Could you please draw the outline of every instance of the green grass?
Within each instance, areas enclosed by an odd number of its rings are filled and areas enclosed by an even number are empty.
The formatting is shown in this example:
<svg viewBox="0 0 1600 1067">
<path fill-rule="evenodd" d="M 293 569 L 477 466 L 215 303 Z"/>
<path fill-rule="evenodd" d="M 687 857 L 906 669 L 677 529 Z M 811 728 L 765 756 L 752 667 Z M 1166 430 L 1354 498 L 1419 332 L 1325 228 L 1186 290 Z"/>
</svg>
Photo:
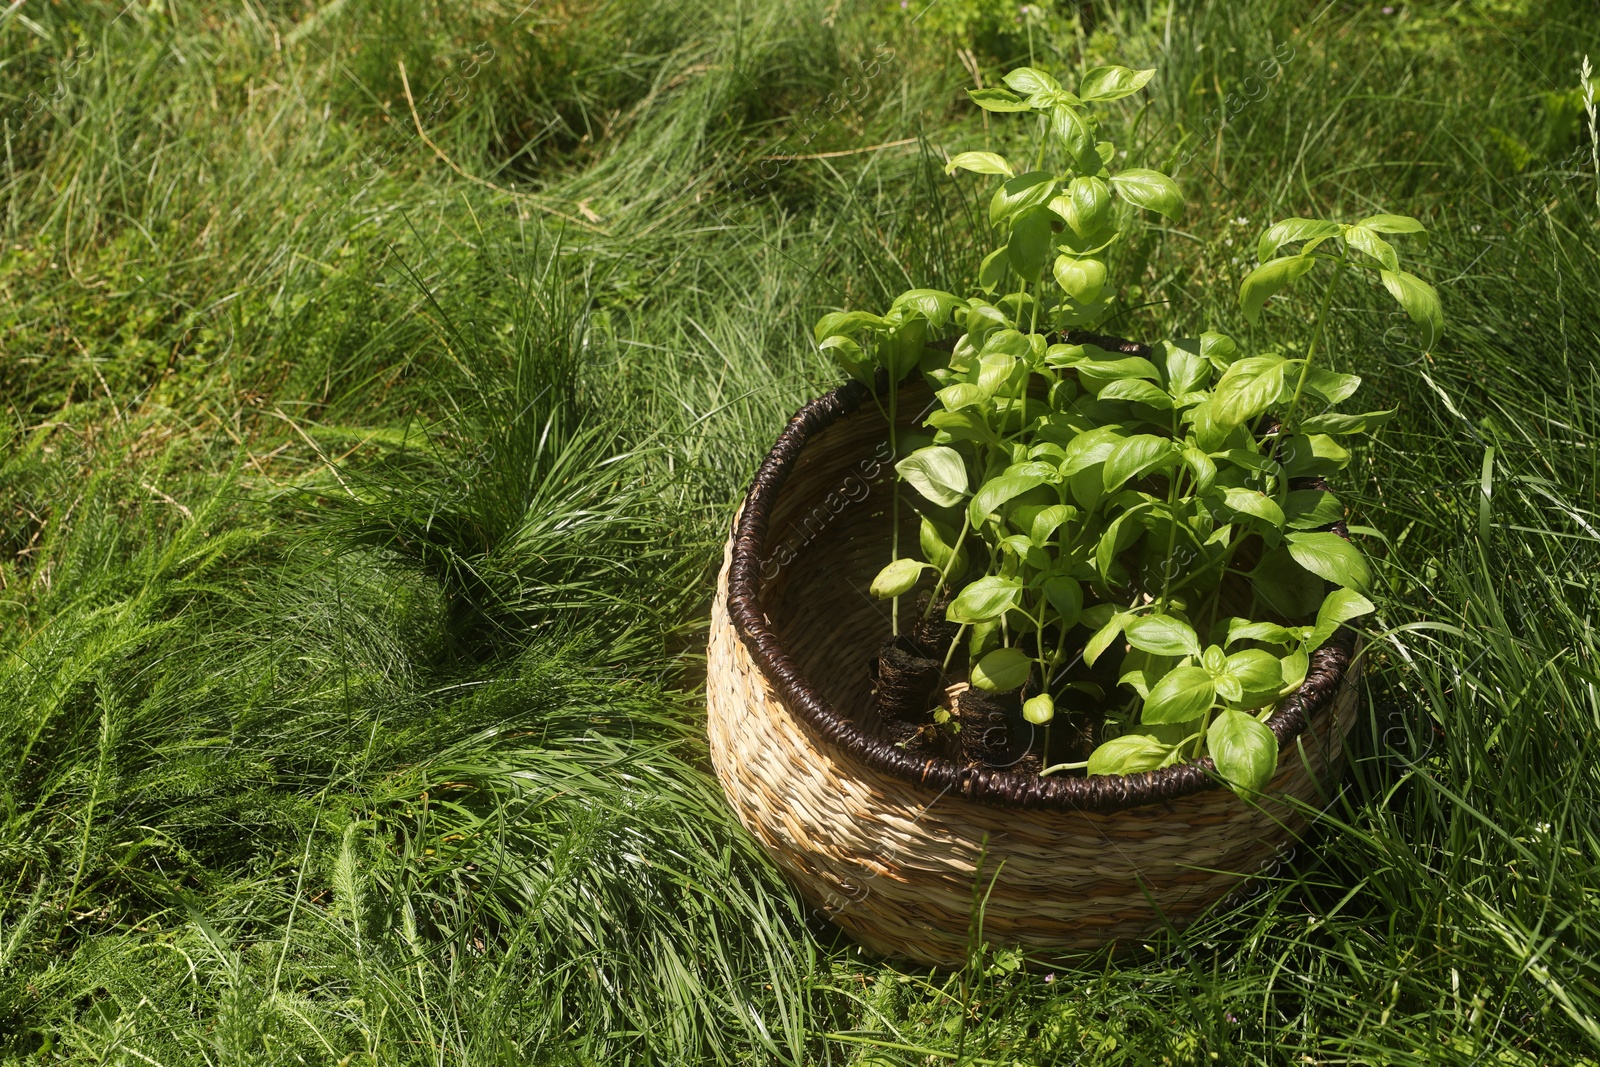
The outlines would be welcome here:
<svg viewBox="0 0 1600 1067">
<path fill-rule="evenodd" d="M 0 1057 L 15 1063 L 1170 1063 L 1571 1064 L 1600 1061 L 1600 457 L 1600 209 L 1574 97 L 1581 54 L 1600 56 L 1600 32 L 1586 0 L 1469 0 L 1396 5 L 1062 3 L 1029 28 L 970 0 L 915 21 L 920 5 L 637 0 L 542 5 L 371 0 L 185 6 L 64 1 L 0 15 L 0 109 L 10 114 L 0 191 Z M 1026 57 L 1061 70 L 1110 60 L 1162 68 L 1148 103 L 1112 115 L 1119 146 L 1181 173 L 1191 213 L 1123 252 L 1131 336 L 1246 328 L 1234 301 L 1253 239 L 1272 216 L 1393 210 L 1425 217 L 1435 236 L 1418 265 L 1445 297 L 1450 336 L 1424 357 L 1378 293 L 1342 289 L 1332 351 L 1397 418 L 1359 457 L 1343 486 L 1383 581 L 1354 766 L 1327 824 L 1251 896 L 1151 945 L 1038 975 L 989 950 L 952 975 L 871 960 L 809 913 L 729 814 L 707 769 L 699 677 L 711 580 L 732 513 L 755 464 L 789 413 L 835 378 L 806 340 L 823 309 L 877 305 L 908 285 L 965 286 L 984 240 L 973 186 L 942 177 L 942 154 L 1019 135 L 963 104 L 968 45 L 987 82 Z M 1275 54 L 1283 73 L 1212 135 L 1205 124 Z M 399 64 L 429 134 L 466 180 L 415 135 Z M 1292 304 L 1269 312 L 1264 329 L 1295 326 Z"/>
</svg>

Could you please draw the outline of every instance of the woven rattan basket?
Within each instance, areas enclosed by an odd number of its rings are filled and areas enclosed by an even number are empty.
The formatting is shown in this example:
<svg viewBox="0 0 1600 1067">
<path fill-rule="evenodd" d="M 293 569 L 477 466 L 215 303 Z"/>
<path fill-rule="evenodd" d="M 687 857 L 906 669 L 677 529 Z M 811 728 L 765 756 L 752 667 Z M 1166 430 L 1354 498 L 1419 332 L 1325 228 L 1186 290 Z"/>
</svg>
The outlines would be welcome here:
<svg viewBox="0 0 1600 1067">
<path fill-rule="evenodd" d="M 1209 761 L 1129 776 L 1036 778 L 914 759 L 875 735 L 866 662 L 889 628 L 884 606 L 866 591 L 886 555 L 889 468 L 885 424 L 863 387 L 850 383 L 805 406 L 792 420 L 756 475 L 727 548 L 711 619 L 708 671 L 709 739 L 714 768 L 736 813 L 815 907 L 876 953 L 951 967 L 966 959 L 977 881 L 987 893 L 982 939 L 1047 959 L 1149 937 L 1168 923 L 1180 927 L 1261 870 L 1306 824 L 1305 811 L 1326 805 L 1342 765 L 1342 748 L 1356 711 L 1352 635 L 1346 630 L 1315 655 L 1305 686 L 1282 703 L 1269 724 L 1282 743 L 1278 771 L 1261 802 L 1249 803 L 1216 784 Z M 907 385 L 898 403 L 910 426 L 931 397 L 921 385 Z"/>
</svg>

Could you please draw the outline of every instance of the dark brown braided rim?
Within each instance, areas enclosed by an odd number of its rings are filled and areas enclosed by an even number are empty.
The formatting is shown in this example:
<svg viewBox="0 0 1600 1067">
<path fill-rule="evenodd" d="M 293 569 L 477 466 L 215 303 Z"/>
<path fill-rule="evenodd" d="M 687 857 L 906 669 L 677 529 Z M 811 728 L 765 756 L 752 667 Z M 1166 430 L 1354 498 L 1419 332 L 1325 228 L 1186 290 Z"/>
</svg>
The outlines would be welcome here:
<svg viewBox="0 0 1600 1067">
<path fill-rule="evenodd" d="M 1194 794 L 1220 785 L 1211 759 L 1136 774 L 1039 778 L 1004 770 L 963 768 L 949 761 L 916 759 L 886 740 L 868 735 L 811 687 L 768 626 L 760 606 L 760 561 L 764 556 L 769 514 L 791 469 L 811 436 L 858 409 L 872 395 L 862 383 L 852 381 L 803 406 L 793 417 L 761 465 L 753 481 L 736 528 L 728 580 L 728 609 L 735 628 L 756 662 L 792 710 L 827 742 L 869 766 L 937 794 L 952 790 L 973 799 L 1001 806 L 1110 812 Z M 1310 719 L 1333 700 L 1349 667 L 1354 648 L 1354 631 L 1344 627 L 1313 655 L 1304 684 L 1282 702 L 1267 722 L 1282 748 L 1304 731 Z M 1150 355 L 1148 346 L 1109 338 L 1079 335 L 1070 339 L 1133 355 Z M 1342 521 L 1331 528 L 1342 536 L 1349 536 Z"/>
</svg>

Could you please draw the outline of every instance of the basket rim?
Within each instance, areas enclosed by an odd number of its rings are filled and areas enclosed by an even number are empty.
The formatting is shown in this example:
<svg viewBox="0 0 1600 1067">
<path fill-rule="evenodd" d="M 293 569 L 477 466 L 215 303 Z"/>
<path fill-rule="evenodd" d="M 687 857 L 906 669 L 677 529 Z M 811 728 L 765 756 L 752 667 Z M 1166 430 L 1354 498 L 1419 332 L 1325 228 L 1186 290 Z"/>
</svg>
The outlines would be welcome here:
<svg viewBox="0 0 1600 1067">
<path fill-rule="evenodd" d="M 812 728 L 823 741 L 877 771 L 938 794 L 950 792 L 985 803 L 1012 808 L 1041 808 L 1106 813 L 1188 797 L 1222 785 L 1211 757 L 1137 774 L 1039 778 L 1004 769 L 961 767 L 946 759 L 918 759 L 863 730 L 816 690 L 787 653 L 760 608 L 762 557 L 772 508 L 807 443 L 827 427 L 859 410 L 872 394 L 864 384 L 852 380 L 805 404 L 790 420 L 754 475 L 734 528 L 727 579 L 727 609 L 736 632 L 763 674 L 774 685 L 789 710 Z M 1265 723 L 1278 739 L 1280 754 L 1334 700 L 1353 660 L 1355 632 L 1345 625 L 1313 654 L 1302 686 L 1283 700 Z M 1150 356 L 1152 348 L 1137 342 L 1075 331 L 1067 335 L 1071 343 L 1090 343 L 1129 355 Z M 1342 519 L 1329 528 L 1348 539 Z"/>
</svg>

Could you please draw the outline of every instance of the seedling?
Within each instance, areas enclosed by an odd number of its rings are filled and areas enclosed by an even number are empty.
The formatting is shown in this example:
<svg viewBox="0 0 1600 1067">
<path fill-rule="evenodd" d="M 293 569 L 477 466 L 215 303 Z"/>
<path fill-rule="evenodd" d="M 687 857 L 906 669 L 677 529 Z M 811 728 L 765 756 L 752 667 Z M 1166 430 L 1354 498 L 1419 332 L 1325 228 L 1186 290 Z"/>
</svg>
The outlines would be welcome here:
<svg viewBox="0 0 1600 1067">
<path fill-rule="evenodd" d="M 895 465 L 920 515 L 919 557 L 901 554 L 898 536 L 871 592 L 897 601 L 923 586 L 957 630 L 942 659 L 947 670 L 964 664 L 972 687 L 1016 698 L 1025 721 L 1041 727 L 1042 773 L 1118 774 L 1150 770 L 1211 755 L 1221 776 L 1242 795 L 1262 791 L 1276 771 L 1279 745 L 1265 723 L 1280 700 L 1304 682 L 1312 655 L 1342 624 L 1370 612 L 1368 564 L 1358 548 L 1326 527 L 1344 516 L 1341 501 L 1309 480 L 1335 475 L 1349 463 L 1348 440 L 1381 427 L 1394 411 L 1348 414 L 1335 410 L 1356 392 L 1361 379 L 1324 366 L 1333 289 L 1351 272 L 1370 274 L 1394 296 L 1432 347 L 1443 329 L 1435 290 L 1405 270 L 1389 237 L 1426 234 L 1417 220 L 1380 213 L 1351 224 L 1293 217 L 1272 225 L 1258 241 L 1260 263 L 1239 292 L 1246 319 L 1257 323 L 1267 300 L 1321 268 L 1325 284 L 1301 357 L 1282 354 L 1283 333 L 1260 337 L 1253 352 L 1217 331 L 1155 344 L 1149 358 L 1106 349 L 1078 332 L 1104 323 L 1116 299 L 1106 256 L 1147 210 L 1176 219 L 1185 207 L 1177 183 L 1155 170 L 1110 168 L 1117 157 L 1088 106 L 1137 93 L 1156 72 L 1104 66 L 1089 72 L 1072 93 L 1044 71 L 1021 67 L 999 87 L 969 94 L 985 110 L 1037 115 L 1043 132 L 1027 168 L 995 152 L 962 152 L 948 168 L 998 176 L 988 215 L 998 244 L 979 264 L 973 296 L 919 289 L 900 295 L 885 314 L 834 312 L 817 323 L 816 340 L 849 374 L 870 385 L 881 370 L 890 386 L 879 398 L 894 435 L 896 385 L 915 371 L 934 388 L 938 406 L 924 422 L 931 435 Z M 1064 701 L 1099 691 L 1086 670 L 1115 679 L 1126 700 L 1102 699 L 1097 743 L 1085 760 L 1051 763 L 1050 725 Z M 954 333 L 949 349 L 927 344 Z"/>
</svg>

